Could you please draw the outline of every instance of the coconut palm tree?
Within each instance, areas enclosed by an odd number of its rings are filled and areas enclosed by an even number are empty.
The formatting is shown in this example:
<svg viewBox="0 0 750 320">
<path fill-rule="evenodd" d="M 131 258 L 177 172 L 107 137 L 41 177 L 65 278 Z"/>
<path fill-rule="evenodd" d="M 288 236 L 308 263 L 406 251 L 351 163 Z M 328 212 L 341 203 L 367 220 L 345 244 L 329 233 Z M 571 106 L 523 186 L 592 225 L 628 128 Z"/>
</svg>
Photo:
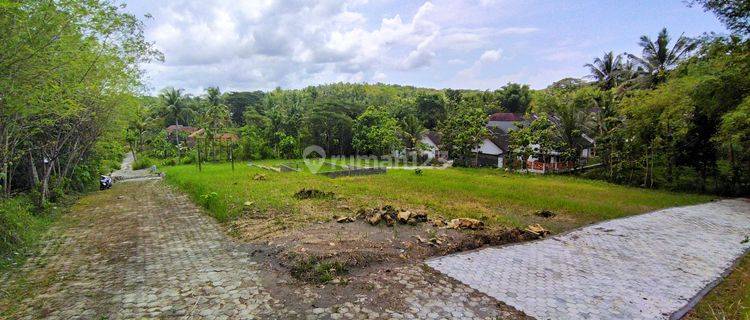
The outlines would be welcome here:
<svg viewBox="0 0 750 320">
<path fill-rule="evenodd" d="M 666 27 L 659 32 L 655 41 L 646 35 L 641 36 L 639 44 L 643 49 L 641 57 L 631 54 L 626 54 L 637 66 L 642 68 L 650 76 L 651 84 L 654 85 L 660 83 L 666 80 L 666 76 L 668 72 L 675 67 L 692 51 L 697 47 L 698 43 L 691 39 L 681 35 L 670 49 L 669 45 L 671 40 Z"/>
<path fill-rule="evenodd" d="M 221 95 L 221 93 L 218 87 L 208 87 L 206 90 L 206 100 L 210 106 L 213 106 L 221 104 L 222 100 Z"/>
<path fill-rule="evenodd" d="M 192 110 L 184 103 L 183 98 L 182 90 L 170 87 L 164 89 L 160 94 L 160 98 L 166 115 L 172 116 L 175 120 L 176 132 L 176 141 L 179 145 L 179 119 L 188 117 L 192 114 Z"/>
<path fill-rule="evenodd" d="M 589 77 L 594 78 L 599 84 L 602 89 L 608 90 L 618 85 L 622 70 L 622 59 L 621 55 L 614 55 L 612 51 L 606 53 L 600 58 L 597 57 L 593 62 L 585 64 L 584 67 L 589 68 L 591 74 Z"/>
</svg>

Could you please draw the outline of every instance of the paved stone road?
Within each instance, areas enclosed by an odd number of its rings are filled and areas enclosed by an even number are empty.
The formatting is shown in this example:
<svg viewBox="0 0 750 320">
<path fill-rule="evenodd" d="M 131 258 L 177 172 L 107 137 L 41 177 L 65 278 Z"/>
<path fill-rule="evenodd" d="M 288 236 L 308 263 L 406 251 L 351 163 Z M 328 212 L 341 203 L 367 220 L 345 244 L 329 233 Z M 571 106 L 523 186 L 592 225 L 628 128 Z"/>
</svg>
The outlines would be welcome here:
<svg viewBox="0 0 750 320">
<path fill-rule="evenodd" d="M 367 293 L 347 295 L 331 303 L 320 304 L 320 286 L 295 282 L 277 283 L 276 274 L 269 271 L 267 258 L 255 256 L 247 246 L 233 242 L 224 235 L 220 226 L 184 195 L 168 188 L 160 181 L 132 179 L 125 183 L 118 183 L 110 190 L 95 193 L 82 199 L 51 233 L 55 235 L 41 253 L 26 263 L 23 270 L 14 273 L 6 283 L 0 283 L 0 318 L 19 319 L 131 319 L 136 318 L 283 319 L 520 319 L 524 316 L 495 300 L 441 274 L 412 265 L 362 276 L 362 283 L 371 287 Z M 137 173 L 125 172 L 126 176 L 138 178 Z M 336 286 L 329 286 L 324 290 L 338 290 Z"/>
<path fill-rule="evenodd" d="M 146 168 L 138 170 L 132 170 L 132 165 L 135 160 L 135 158 L 133 154 L 129 152 L 125 156 L 120 170 L 115 171 L 110 175 L 115 182 L 129 180 L 141 180 L 158 179 L 162 178 L 159 175 L 151 173 L 150 168 Z"/>
<path fill-rule="evenodd" d="M 563 235 L 540 241 L 487 249 L 437 258 L 426 263 L 431 267 L 538 319 L 664 319 L 681 316 L 696 295 L 719 278 L 744 253 L 750 248 L 750 243 L 742 243 L 750 233 L 750 199 L 737 199 L 686 207 L 671 208 L 647 214 L 600 223 Z"/>
</svg>

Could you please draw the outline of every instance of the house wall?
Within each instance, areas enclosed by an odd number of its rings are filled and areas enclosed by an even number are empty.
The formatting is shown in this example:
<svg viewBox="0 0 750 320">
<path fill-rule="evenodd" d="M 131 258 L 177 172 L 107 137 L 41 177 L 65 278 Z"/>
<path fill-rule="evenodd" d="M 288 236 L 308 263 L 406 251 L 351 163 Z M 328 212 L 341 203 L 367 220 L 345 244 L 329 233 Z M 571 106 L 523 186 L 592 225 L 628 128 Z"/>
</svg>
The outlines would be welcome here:
<svg viewBox="0 0 750 320">
<path fill-rule="evenodd" d="M 429 159 L 435 158 L 438 148 L 436 144 L 428 137 L 427 136 L 423 136 L 420 142 L 427 146 L 427 150 L 423 150 L 423 156 L 425 156 Z"/>
<path fill-rule="evenodd" d="M 478 148 L 473 149 L 472 152 L 478 152 L 484 154 L 497 156 L 503 153 L 501 149 L 496 145 L 488 139 L 484 139 Z"/>
</svg>

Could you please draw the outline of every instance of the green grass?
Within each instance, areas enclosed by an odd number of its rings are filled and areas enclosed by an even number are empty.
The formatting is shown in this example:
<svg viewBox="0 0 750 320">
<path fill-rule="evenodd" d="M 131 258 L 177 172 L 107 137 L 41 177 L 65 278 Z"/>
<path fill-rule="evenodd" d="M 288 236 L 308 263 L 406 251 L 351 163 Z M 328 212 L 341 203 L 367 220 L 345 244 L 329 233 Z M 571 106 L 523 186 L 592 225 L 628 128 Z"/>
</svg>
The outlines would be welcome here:
<svg viewBox="0 0 750 320">
<path fill-rule="evenodd" d="M 138 170 L 147 168 L 151 167 L 154 163 L 155 162 L 151 159 L 145 156 L 140 156 L 133 162 L 132 167 L 133 170 Z"/>
<path fill-rule="evenodd" d="M 0 200 L 0 271 L 4 270 L 9 267 L 20 264 L 28 254 L 33 246 L 41 239 L 53 220 L 53 214 L 46 213 L 40 214 L 34 214 L 34 206 L 27 196 L 18 196 L 18 197 Z"/>
<path fill-rule="evenodd" d="M 737 266 L 729 276 L 698 303 L 698 304 L 685 318 L 686 320 L 709 319 L 714 319 L 718 320 L 727 319 L 735 319 L 750 320 L 750 255 L 746 254 L 739 262 Z"/>
<path fill-rule="evenodd" d="M 167 181 L 189 194 L 199 203 L 200 196 L 216 192 L 218 196 L 208 209 L 219 221 L 229 221 L 241 213 L 244 201 L 251 201 L 261 210 L 271 210 L 284 213 L 287 218 L 299 218 L 303 220 L 324 220 L 342 211 L 340 206 L 345 205 L 353 210 L 391 204 L 399 208 L 425 210 L 430 214 L 447 218 L 468 217 L 480 219 L 491 225 L 524 226 L 530 223 L 541 223 L 555 233 L 593 222 L 647 212 L 661 208 L 701 203 L 711 200 L 710 196 L 641 189 L 572 177 L 511 174 L 491 169 L 454 168 L 446 170 L 426 170 L 419 177 L 411 170 L 389 170 L 387 174 L 333 179 L 305 171 L 301 172 L 277 173 L 239 163 L 233 172 L 228 164 L 206 164 L 201 172 L 194 166 L 165 167 Z M 323 200 L 296 200 L 293 195 L 303 187 L 336 192 L 337 198 Z M 546 208 L 559 214 L 555 219 L 547 220 L 534 216 L 533 212 Z M 257 162 L 266 165 L 277 165 L 290 160 L 271 160 Z M 266 174 L 266 181 L 256 181 L 251 178 L 258 173 Z"/>
</svg>

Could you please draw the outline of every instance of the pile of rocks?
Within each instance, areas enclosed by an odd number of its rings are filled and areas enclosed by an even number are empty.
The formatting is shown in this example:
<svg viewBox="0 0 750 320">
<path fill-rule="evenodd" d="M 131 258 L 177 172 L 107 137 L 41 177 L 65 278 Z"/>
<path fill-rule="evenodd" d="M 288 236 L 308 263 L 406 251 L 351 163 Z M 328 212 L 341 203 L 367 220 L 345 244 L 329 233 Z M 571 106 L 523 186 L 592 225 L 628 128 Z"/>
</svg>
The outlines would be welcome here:
<svg viewBox="0 0 750 320">
<path fill-rule="evenodd" d="M 383 220 L 388 226 L 392 226 L 397 222 L 401 224 L 406 224 L 415 225 L 419 223 L 427 221 L 427 213 L 416 212 L 405 210 L 396 210 L 393 206 L 387 205 L 380 208 L 375 208 L 370 210 L 360 209 L 357 214 L 357 218 L 363 219 L 372 225 L 377 225 Z"/>
</svg>

